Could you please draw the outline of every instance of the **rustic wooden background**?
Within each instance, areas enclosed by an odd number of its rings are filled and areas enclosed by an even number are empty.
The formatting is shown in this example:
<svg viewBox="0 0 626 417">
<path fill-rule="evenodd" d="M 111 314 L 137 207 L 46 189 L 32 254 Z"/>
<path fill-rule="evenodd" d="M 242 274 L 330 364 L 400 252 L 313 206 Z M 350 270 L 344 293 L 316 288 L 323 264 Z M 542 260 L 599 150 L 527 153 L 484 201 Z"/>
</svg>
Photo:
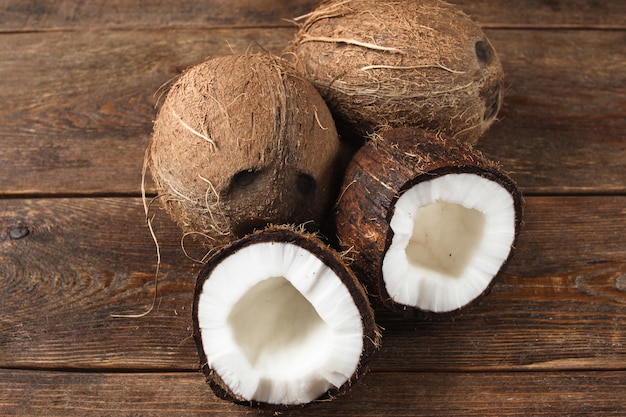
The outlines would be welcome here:
<svg viewBox="0 0 626 417">
<path fill-rule="evenodd" d="M 0 0 L 0 415 L 90 416 L 159 415 L 253 415 L 258 412 L 216 399 L 204 383 L 191 335 L 191 297 L 199 264 L 182 255 L 179 231 L 156 209 L 155 227 L 163 255 L 156 309 L 144 318 L 116 318 L 111 315 L 140 313 L 149 307 L 154 295 L 155 249 L 145 223 L 140 194 L 142 161 L 162 87 L 185 68 L 208 57 L 243 52 L 252 45 L 279 52 L 296 31 L 288 19 L 307 13 L 316 1 L 245 0 L 183 1 L 148 0 L 38 1 Z M 293 415 L 553 416 L 624 415 L 626 386 L 626 2 L 583 0 L 460 0 L 456 2 L 485 28 L 501 57 L 506 73 L 507 93 L 500 120 L 477 145 L 491 158 L 499 160 L 518 182 L 526 197 L 526 222 L 513 260 L 491 294 L 472 310 L 453 321 L 437 323 L 402 319 L 379 311 L 378 321 L 384 328 L 382 349 L 372 362 L 372 370 L 348 394 L 330 403 L 316 404 Z"/>
</svg>

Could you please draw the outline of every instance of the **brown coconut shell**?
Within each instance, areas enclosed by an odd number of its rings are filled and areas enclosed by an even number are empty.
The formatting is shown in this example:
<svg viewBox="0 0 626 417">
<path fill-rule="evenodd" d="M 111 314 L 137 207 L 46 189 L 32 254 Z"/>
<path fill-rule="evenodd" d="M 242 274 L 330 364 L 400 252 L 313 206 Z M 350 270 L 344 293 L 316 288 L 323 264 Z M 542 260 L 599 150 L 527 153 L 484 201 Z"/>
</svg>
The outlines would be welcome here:
<svg viewBox="0 0 626 417">
<path fill-rule="evenodd" d="M 457 173 L 472 173 L 496 182 L 509 192 L 513 198 L 515 213 L 515 235 L 512 248 L 499 273 L 503 270 L 510 259 L 521 228 L 523 215 L 523 197 L 515 183 L 502 169 L 498 163 L 490 160 L 472 146 L 430 131 L 412 128 L 398 128 L 385 131 L 382 138 L 368 142 L 355 154 L 347 168 L 336 207 L 335 219 L 340 248 L 349 251 L 354 260 L 351 266 L 377 304 L 388 310 L 424 318 L 446 318 L 454 315 L 468 306 L 446 313 L 434 313 L 394 302 L 386 291 L 382 271 L 383 259 L 394 236 L 390 224 L 395 203 L 405 191 L 423 181 L 428 181 L 443 175 Z M 494 277 L 486 289 L 471 305 L 487 294 L 497 277 Z"/>
<path fill-rule="evenodd" d="M 157 186 L 160 199 L 171 216 L 186 233 L 202 237 L 207 246 L 216 247 L 227 243 L 269 223 L 306 223 L 314 230 L 333 200 L 338 180 L 336 161 L 339 156 L 339 140 L 332 116 L 317 90 L 285 61 L 267 53 L 216 57 L 198 64 L 186 71 L 171 87 L 158 113 L 147 155 L 147 162 Z"/>
<path fill-rule="evenodd" d="M 235 241 L 220 249 L 211 256 L 197 277 L 192 314 L 193 319 L 194 337 L 202 370 L 211 389 L 220 398 L 241 405 L 277 412 L 290 410 L 309 405 L 315 402 L 330 401 L 345 393 L 362 377 L 369 371 L 369 363 L 372 356 L 379 350 L 381 339 L 381 334 L 375 320 L 374 313 L 364 288 L 340 254 L 325 243 L 316 235 L 302 231 L 286 225 L 271 225 L 266 228 L 255 232 Z M 248 400 L 233 393 L 216 372 L 212 370 L 202 344 L 200 324 L 198 318 L 198 306 L 199 298 L 204 282 L 211 277 L 213 270 L 225 259 L 243 248 L 263 242 L 290 243 L 305 249 L 319 258 L 326 265 L 336 273 L 348 290 L 361 314 L 363 329 L 363 348 L 356 371 L 341 387 L 330 390 L 311 403 L 299 405 L 280 405 Z"/>
<path fill-rule="evenodd" d="M 387 127 L 413 126 L 432 130 L 474 144 L 494 121 L 501 105 L 503 92 L 503 69 L 494 48 L 481 28 L 456 6 L 439 0 L 329 0 L 323 2 L 304 18 L 294 39 L 284 53 L 296 62 L 298 67 L 319 90 L 336 116 L 338 125 L 348 132 L 357 131 L 363 136 Z"/>
</svg>

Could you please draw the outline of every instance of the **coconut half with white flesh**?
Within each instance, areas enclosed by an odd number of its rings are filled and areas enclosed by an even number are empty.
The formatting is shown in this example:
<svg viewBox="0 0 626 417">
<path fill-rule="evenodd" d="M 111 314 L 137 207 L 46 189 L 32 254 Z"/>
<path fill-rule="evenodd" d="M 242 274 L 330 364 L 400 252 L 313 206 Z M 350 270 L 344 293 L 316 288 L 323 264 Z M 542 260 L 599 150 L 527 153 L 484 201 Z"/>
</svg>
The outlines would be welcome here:
<svg viewBox="0 0 626 417">
<path fill-rule="evenodd" d="M 355 261 L 352 267 L 373 293 L 391 310 L 417 310 L 429 315 L 454 312 L 472 303 L 486 293 L 512 254 L 522 221 L 522 196 L 512 179 L 494 162 L 490 161 L 472 147 L 431 132 L 416 129 L 398 128 L 385 132 L 382 140 L 368 142 L 357 152 L 348 166 L 336 212 L 337 233 L 343 249 L 353 249 Z"/>
<path fill-rule="evenodd" d="M 264 408 L 278 409 L 304 405 L 316 400 L 329 399 L 347 390 L 366 370 L 367 362 L 379 344 L 379 336 L 372 311 L 362 286 L 335 251 L 313 236 L 284 227 L 271 227 L 245 237 L 222 249 L 210 258 L 198 277 L 193 304 L 194 335 L 203 371 L 217 396 L 234 402 Z"/>
</svg>

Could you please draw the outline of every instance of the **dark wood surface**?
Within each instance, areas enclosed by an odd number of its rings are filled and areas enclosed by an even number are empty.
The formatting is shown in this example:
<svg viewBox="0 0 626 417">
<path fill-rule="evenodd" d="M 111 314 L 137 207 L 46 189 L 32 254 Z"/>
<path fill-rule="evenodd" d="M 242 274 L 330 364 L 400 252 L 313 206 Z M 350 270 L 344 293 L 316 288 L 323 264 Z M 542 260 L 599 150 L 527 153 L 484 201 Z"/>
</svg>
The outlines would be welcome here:
<svg viewBox="0 0 626 417">
<path fill-rule="evenodd" d="M 142 318 L 119 318 L 114 315 L 140 313 L 149 308 L 154 296 L 155 248 L 146 225 L 140 194 L 142 161 L 160 95 L 181 71 L 204 58 L 246 51 L 250 46 L 279 52 L 296 31 L 288 20 L 308 12 L 317 3 L 310 0 L 291 1 L 51 1 L 29 2 L 0 0 L 0 415 L 114 415 L 254 415 L 259 412 L 216 399 L 204 382 L 191 336 L 191 295 L 203 252 L 191 242 L 184 242 L 188 257 L 181 250 L 180 232 L 156 206 L 152 209 L 162 257 L 156 308 Z M 504 63 L 507 91 L 500 118 L 477 146 L 511 173 L 526 196 L 525 224 L 513 260 L 488 297 L 453 321 L 428 322 L 377 312 L 378 323 L 384 328 L 381 351 L 374 358 L 371 371 L 343 397 L 300 410 L 293 415 L 554 416 L 623 415 L 626 390 L 626 4 L 622 1 L 543 1 L 465 0 L 457 3 L 483 25 Z"/>
</svg>

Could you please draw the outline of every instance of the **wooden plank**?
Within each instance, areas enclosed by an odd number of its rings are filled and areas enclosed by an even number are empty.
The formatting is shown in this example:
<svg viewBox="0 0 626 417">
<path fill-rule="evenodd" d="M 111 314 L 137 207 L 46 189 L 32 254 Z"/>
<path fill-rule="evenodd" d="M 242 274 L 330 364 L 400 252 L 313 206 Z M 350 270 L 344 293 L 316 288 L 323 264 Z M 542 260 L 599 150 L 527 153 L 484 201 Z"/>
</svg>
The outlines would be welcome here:
<svg viewBox="0 0 626 417">
<path fill-rule="evenodd" d="M 238 1 L 216 0 L 209 2 L 196 2 L 192 0 L 169 2 L 161 0 L 103 1 L 78 2 L 74 1 L 39 1 L 35 3 L 16 0 L 1 1 L 3 12 L 0 16 L 0 31 L 63 30 L 161 28 L 210 28 L 221 27 L 284 26 L 290 24 L 284 19 L 292 19 L 308 12 L 317 4 L 318 0 L 302 0 L 286 2 L 275 0 L 248 0 Z M 458 0 L 454 3 L 485 27 L 551 27 L 626 28 L 626 6 L 619 0 L 598 2 L 593 0 L 575 0 L 564 2 L 559 1 L 529 0 L 522 2 L 513 2 L 502 0 Z"/>
<path fill-rule="evenodd" d="M 626 45 L 626 32 L 548 31 L 488 31 L 491 39 L 503 62 L 506 88 L 504 103 L 499 119 L 479 142 L 478 147 L 491 157 L 502 162 L 503 166 L 513 172 L 514 177 L 527 192 L 538 193 L 568 192 L 577 193 L 592 192 L 623 193 L 626 189 L 626 59 L 626 48 L 615 45 Z"/>
<path fill-rule="evenodd" d="M 139 199 L 111 199 L 97 198 L 85 200 L 65 199 L 35 200 L 0 200 L 1 226 L 0 263 L 4 277 L 1 283 L 2 315 L 0 328 L 1 366 L 89 367 L 176 368 L 196 369 L 197 361 L 191 336 L 191 297 L 200 265 L 186 258 L 180 246 L 180 233 L 172 223 L 155 220 L 155 231 L 158 236 L 168 236 L 167 241 L 160 242 L 160 250 L 163 258 L 162 271 L 158 278 L 158 304 L 150 315 L 144 318 L 113 318 L 114 314 L 136 314 L 149 310 L 155 291 L 156 250 L 145 221 L 142 204 Z"/>
<path fill-rule="evenodd" d="M 28 195 L 33 194 L 137 193 L 140 185 L 143 156 L 156 112 L 154 107 L 160 96 L 162 86 L 177 77 L 185 68 L 208 57 L 244 52 L 255 45 L 273 51 L 280 51 L 294 33 L 290 29 L 268 30 L 242 30 L 130 32 L 100 32 L 4 35 L 0 44 L 0 78 L 2 82 L 0 93 L 0 193 Z"/>
<path fill-rule="evenodd" d="M 547 0 L 526 0 L 522 2 L 513 2 L 505 0 L 456 0 L 451 2 L 456 4 L 477 22 L 485 27 L 493 27 L 558 28 L 594 28 L 605 29 L 626 28 L 626 4 L 619 0 L 611 0 L 600 3 L 592 0 L 575 0 L 569 1 Z"/>
<path fill-rule="evenodd" d="M 201 265 L 183 256 L 179 231 L 157 207 L 153 207 L 162 260 L 157 308 L 144 318 L 114 318 L 110 315 L 139 313 L 148 309 L 154 295 L 155 249 L 145 223 L 141 200 L 134 198 L 98 198 L 90 199 L 0 199 L 0 347 L 0 367 L 107 369 L 197 369 L 197 356 L 191 336 L 191 305 L 193 286 Z M 371 366 L 378 370 L 449 370 L 601 369 L 626 370 L 626 196 L 582 197 L 528 197 L 524 226 L 514 258 L 491 293 L 474 307 L 452 321 L 426 322 L 413 318 L 403 318 L 378 310 L 378 323 L 384 327 L 382 348 Z M 199 247 L 186 240 L 190 255 L 199 259 L 203 253 Z"/>
<path fill-rule="evenodd" d="M 89 194 L 138 194 L 144 150 L 152 127 L 160 87 L 178 75 L 184 68 L 207 57 L 242 52 L 255 43 L 274 52 L 279 52 L 294 34 L 290 29 L 241 29 L 237 30 L 185 31 L 94 32 L 2 35 L 0 46 L 0 77 L 3 85 L 0 94 L 0 194 L 16 195 Z M 626 150 L 624 143 L 626 126 L 626 50 L 615 46 L 626 44 L 626 31 L 545 31 L 489 30 L 489 34 L 502 57 L 506 73 L 507 93 L 501 117 L 478 145 L 489 157 L 500 160 L 527 193 L 617 193 L 626 191 Z"/>
<path fill-rule="evenodd" d="M 428 322 L 380 314 L 377 321 L 385 328 L 378 366 L 385 369 L 490 369 L 626 369 L 626 329 L 623 325 L 626 313 L 626 208 L 624 197 L 563 197 L 557 198 L 527 197 L 525 221 L 513 259 L 489 295 L 454 320 L 442 323 Z"/>
<path fill-rule="evenodd" d="M 479 417 L 532 416 L 615 416 L 623 414 L 623 394 L 626 389 L 626 372 L 522 372 L 518 373 L 370 373 L 363 378 L 346 394 L 330 402 L 313 404 L 306 408 L 288 413 L 294 416 L 384 416 L 475 416 Z M 139 415 L 162 416 L 180 415 L 191 416 L 221 415 L 228 416 L 257 415 L 262 416 L 268 414 L 243 406 L 237 406 L 218 399 L 211 394 L 201 375 L 196 373 L 162 373 L 134 374 L 39 372 L 10 370 L 0 370 L 0 413 L 4 416 L 65 416 L 70 415 L 93 416 L 135 416 Z"/>
<path fill-rule="evenodd" d="M 191 29 L 226 27 L 264 27 L 291 26 L 288 20 L 309 12 L 317 0 L 301 0 L 285 2 L 280 0 L 215 0 L 208 2 L 199 2 L 192 0 L 181 0 L 174 2 L 162 0 L 125 0 L 80 2 L 67 0 L 61 1 L 48 0 L 29 3 L 17 0 L 2 1 L 3 12 L 0 18 L 0 31 L 82 30 L 105 29 L 155 29 L 168 28 Z"/>
</svg>

